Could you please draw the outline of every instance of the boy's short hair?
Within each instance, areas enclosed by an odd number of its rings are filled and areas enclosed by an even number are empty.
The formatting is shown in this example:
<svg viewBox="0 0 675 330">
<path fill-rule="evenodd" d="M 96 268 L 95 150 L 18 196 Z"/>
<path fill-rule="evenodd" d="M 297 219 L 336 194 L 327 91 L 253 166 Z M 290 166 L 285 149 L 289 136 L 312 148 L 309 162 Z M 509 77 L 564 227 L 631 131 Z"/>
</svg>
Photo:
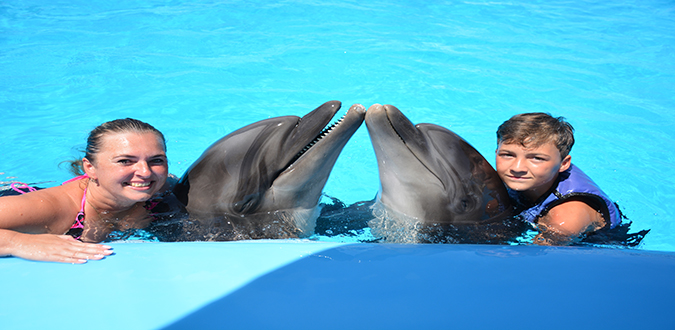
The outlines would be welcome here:
<svg viewBox="0 0 675 330">
<path fill-rule="evenodd" d="M 497 131 L 497 135 L 498 143 L 519 144 L 526 148 L 535 148 L 549 142 L 554 143 L 559 151 L 562 160 L 569 154 L 574 143 L 574 128 L 566 121 L 564 117 L 554 117 L 547 113 L 526 113 L 515 115 L 500 125 Z"/>
</svg>

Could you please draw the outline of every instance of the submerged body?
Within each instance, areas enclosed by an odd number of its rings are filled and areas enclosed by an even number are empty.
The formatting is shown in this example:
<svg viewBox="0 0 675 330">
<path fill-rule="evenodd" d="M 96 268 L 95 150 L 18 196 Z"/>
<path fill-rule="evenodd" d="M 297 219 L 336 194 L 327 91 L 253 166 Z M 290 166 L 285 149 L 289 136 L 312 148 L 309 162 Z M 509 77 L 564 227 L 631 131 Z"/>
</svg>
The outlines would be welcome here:
<svg viewBox="0 0 675 330">
<path fill-rule="evenodd" d="M 224 137 L 210 146 L 194 164 L 188 169 L 174 189 L 174 194 L 185 207 L 189 215 L 180 240 L 235 240 L 239 239 L 300 237 L 312 235 L 319 212 L 318 204 L 323 188 L 342 149 L 364 120 L 365 108 L 358 104 L 352 106 L 347 113 L 338 123 L 326 128 L 341 105 L 339 101 L 332 101 L 324 104 L 303 117 L 287 116 L 266 119 L 244 127 Z"/>
<path fill-rule="evenodd" d="M 403 242 L 429 241 L 448 242 L 466 242 L 465 238 L 477 241 L 503 240 L 500 231 L 484 232 L 488 227 L 503 225 L 501 221 L 510 217 L 512 209 L 506 189 L 495 171 L 480 153 L 459 136 L 447 129 L 433 124 L 412 124 L 395 106 L 375 104 L 367 110 L 366 122 L 377 159 L 381 186 L 374 208 L 376 219 L 369 223 L 374 233 L 388 241 Z"/>
</svg>

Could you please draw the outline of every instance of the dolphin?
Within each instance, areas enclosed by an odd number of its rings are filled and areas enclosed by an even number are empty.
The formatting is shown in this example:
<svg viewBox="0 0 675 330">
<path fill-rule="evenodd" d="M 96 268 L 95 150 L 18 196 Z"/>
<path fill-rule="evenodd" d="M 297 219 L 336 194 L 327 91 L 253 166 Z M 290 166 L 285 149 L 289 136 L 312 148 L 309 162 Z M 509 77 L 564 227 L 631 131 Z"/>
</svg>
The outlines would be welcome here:
<svg viewBox="0 0 675 330">
<path fill-rule="evenodd" d="M 320 209 L 318 205 L 323 188 L 342 149 L 365 119 L 365 106 L 354 104 L 341 119 L 332 125 L 328 125 L 341 106 L 339 100 L 325 103 L 301 118 L 296 116 L 282 116 L 259 121 L 232 132 L 214 143 L 188 169 L 173 189 L 174 196 L 183 204 L 190 218 L 183 226 L 183 240 L 225 240 L 302 237 L 312 235 Z"/>
<path fill-rule="evenodd" d="M 451 231 L 459 235 L 473 235 L 480 225 L 494 225 L 511 216 L 512 209 L 506 188 L 492 167 L 479 152 L 458 135 L 443 127 L 432 124 L 414 124 L 394 106 L 375 104 L 368 109 L 365 120 L 378 163 L 380 186 L 373 208 L 375 219 L 369 222 L 373 235 L 383 237 L 386 241 L 403 242 L 447 242 L 440 236 Z M 467 242 L 461 239 L 449 242 Z"/>
</svg>

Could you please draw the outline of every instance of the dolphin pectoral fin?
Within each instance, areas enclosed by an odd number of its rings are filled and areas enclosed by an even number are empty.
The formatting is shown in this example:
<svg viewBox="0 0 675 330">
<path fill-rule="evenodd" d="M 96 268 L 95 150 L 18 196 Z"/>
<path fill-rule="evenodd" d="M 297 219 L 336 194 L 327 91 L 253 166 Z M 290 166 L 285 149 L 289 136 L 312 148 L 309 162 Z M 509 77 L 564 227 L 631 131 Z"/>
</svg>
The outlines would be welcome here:
<svg viewBox="0 0 675 330">
<path fill-rule="evenodd" d="M 189 204 L 189 192 L 190 188 L 187 172 L 173 188 L 173 193 L 177 200 L 185 206 Z"/>
</svg>

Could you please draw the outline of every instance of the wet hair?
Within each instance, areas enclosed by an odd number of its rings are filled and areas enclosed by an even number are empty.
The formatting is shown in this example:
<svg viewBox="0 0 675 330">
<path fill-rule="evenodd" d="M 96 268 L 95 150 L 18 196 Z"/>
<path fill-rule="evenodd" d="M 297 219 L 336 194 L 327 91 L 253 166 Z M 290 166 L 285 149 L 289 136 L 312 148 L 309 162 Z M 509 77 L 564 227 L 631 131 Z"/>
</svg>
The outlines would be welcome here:
<svg viewBox="0 0 675 330">
<path fill-rule="evenodd" d="M 101 147 L 103 137 L 109 134 L 130 132 L 141 133 L 153 133 L 161 140 L 164 147 L 164 151 L 166 151 L 166 144 L 164 136 L 162 133 L 151 125 L 142 121 L 130 118 L 126 118 L 124 119 L 118 119 L 106 122 L 98 126 L 91 131 L 87 139 L 87 144 L 85 150 L 85 156 L 90 162 L 94 163 Z M 74 161 L 70 161 L 70 171 L 77 175 L 83 174 L 82 161 L 80 160 L 76 160 Z"/>
<path fill-rule="evenodd" d="M 497 131 L 497 137 L 498 143 L 519 144 L 526 148 L 536 148 L 542 145 L 550 142 L 554 143 L 563 159 L 569 154 L 574 144 L 574 128 L 566 121 L 564 117 L 554 117 L 547 113 L 536 112 L 538 113 L 526 113 L 515 115 L 500 125 Z"/>
</svg>

